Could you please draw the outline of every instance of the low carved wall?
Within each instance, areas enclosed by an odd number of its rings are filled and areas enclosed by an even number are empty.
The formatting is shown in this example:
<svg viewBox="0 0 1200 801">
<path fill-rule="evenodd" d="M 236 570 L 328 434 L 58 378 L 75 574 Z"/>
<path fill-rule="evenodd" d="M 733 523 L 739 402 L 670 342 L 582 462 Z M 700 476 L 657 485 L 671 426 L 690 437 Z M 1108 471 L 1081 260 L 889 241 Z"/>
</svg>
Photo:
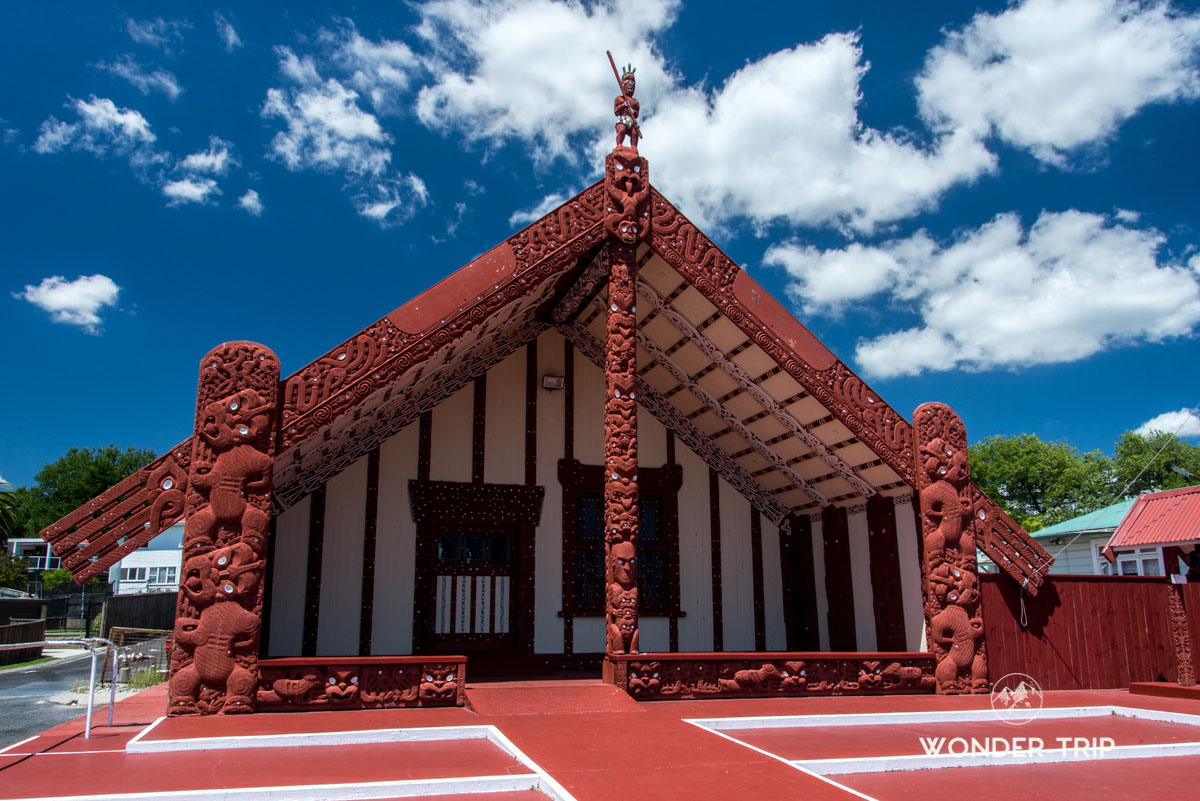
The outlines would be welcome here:
<svg viewBox="0 0 1200 801">
<path fill-rule="evenodd" d="M 619 687 L 638 700 L 659 700 L 746 697 L 911 694 L 935 692 L 934 657 L 926 653 L 892 652 L 863 653 L 781 652 L 721 652 L 717 653 L 670 653 L 611 655 L 606 658 L 605 673 Z"/>
<path fill-rule="evenodd" d="M 466 656 L 381 656 L 377 657 L 295 657 L 260 660 L 256 710 L 262 712 L 453 706 L 464 706 L 465 700 Z"/>
</svg>

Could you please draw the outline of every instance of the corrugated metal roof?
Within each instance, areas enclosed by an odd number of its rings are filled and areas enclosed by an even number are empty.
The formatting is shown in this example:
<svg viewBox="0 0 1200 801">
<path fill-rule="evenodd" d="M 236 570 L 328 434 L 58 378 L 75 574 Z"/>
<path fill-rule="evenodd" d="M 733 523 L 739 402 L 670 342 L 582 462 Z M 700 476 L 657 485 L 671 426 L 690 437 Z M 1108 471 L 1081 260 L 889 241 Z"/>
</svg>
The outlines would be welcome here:
<svg viewBox="0 0 1200 801">
<path fill-rule="evenodd" d="M 1033 532 L 1032 536 L 1040 539 L 1049 536 L 1072 535 L 1079 532 L 1109 529 L 1116 529 L 1126 515 L 1136 499 L 1128 499 L 1111 505 Z"/>
<path fill-rule="evenodd" d="M 1110 557 L 1115 551 L 1136 548 L 1183 544 L 1200 541 L 1200 485 L 1162 492 L 1143 494 L 1136 499 L 1133 506 L 1113 535 L 1105 549 L 1105 555 Z"/>
</svg>

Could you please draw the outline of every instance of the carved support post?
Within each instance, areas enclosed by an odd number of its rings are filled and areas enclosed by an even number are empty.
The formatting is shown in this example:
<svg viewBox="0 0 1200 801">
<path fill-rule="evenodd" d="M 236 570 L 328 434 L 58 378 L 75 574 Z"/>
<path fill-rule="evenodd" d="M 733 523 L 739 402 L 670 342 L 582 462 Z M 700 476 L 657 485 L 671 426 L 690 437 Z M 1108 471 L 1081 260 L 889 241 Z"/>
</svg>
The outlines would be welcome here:
<svg viewBox="0 0 1200 801">
<path fill-rule="evenodd" d="M 637 471 L 636 338 L 636 279 L 638 243 L 645 238 L 649 225 L 649 187 L 646 162 L 631 148 L 618 148 L 606 158 L 606 192 L 609 200 L 604 226 L 609 237 L 610 259 L 605 355 L 606 392 L 605 414 L 606 653 L 610 655 L 638 653 L 638 609 L 636 563 L 636 544 L 639 522 Z M 610 678 L 614 667 L 606 661 L 605 676 Z"/>
<path fill-rule="evenodd" d="M 183 544 L 183 563 L 172 651 L 168 714 L 174 715 L 254 712 L 267 540 L 280 372 L 279 360 L 269 349 L 251 342 L 232 342 L 214 349 L 201 362 Z"/>
<path fill-rule="evenodd" d="M 947 694 L 989 691 L 981 598 L 977 572 L 976 547 L 976 522 L 974 518 L 965 428 L 960 418 L 944 404 L 930 403 L 917 407 L 913 422 L 918 496 L 922 538 L 922 582 L 928 648 L 936 660 L 937 693 Z"/>
</svg>

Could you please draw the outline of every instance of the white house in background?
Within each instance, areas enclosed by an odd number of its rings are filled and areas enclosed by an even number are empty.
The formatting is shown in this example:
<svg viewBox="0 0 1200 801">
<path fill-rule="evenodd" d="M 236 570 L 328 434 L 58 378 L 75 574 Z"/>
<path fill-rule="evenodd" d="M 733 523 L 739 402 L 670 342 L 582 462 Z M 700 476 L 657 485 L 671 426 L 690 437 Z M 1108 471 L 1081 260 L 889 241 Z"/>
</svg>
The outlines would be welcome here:
<svg viewBox="0 0 1200 801">
<path fill-rule="evenodd" d="M 1031 534 L 1056 559 L 1048 572 L 1052 574 L 1161 576 L 1165 574 L 1161 547 L 1150 547 L 1121 552 L 1115 565 L 1111 563 L 1103 556 L 1102 551 L 1137 499 L 1128 499 L 1072 519 L 1064 521 Z M 980 552 L 979 561 L 980 569 L 995 573 L 996 567 Z"/>
<path fill-rule="evenodd" d="M 151 540 L 147 545 L 131 553 L 110 569 L 109 579 L 113 587 L 113 593 L 119 595 L 155 592 L 178 592 L 181 563 L 184 520 L 180 521 Z"/>
<path fill-rule="evenodd" d="M 27 573 L 31 579 L 38 579 L 43 571 L 59 569 L 61 565 L 60 558 L 51 554 L 50 545 L 39 537 L 32 538 L 11 538 L 7 540 L 5 551 L 10 554 L 27 560 Z"/>
</svg>

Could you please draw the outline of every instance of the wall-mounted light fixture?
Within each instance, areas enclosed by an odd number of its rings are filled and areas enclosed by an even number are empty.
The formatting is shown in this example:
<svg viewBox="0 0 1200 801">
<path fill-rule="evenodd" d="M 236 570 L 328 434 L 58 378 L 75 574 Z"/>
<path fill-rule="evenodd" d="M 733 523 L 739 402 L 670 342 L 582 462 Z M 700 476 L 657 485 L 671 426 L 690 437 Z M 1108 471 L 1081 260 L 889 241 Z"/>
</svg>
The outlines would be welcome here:
<svg viewBox="0 0 1200 801">
<path fill-rule="evenodd" d="M 550 391 L 563 389 L 565 385 L 565 378 L 561 376 L 550 375 L 548 374 L 543 376 L 543 388 Z"/>
</svg>

